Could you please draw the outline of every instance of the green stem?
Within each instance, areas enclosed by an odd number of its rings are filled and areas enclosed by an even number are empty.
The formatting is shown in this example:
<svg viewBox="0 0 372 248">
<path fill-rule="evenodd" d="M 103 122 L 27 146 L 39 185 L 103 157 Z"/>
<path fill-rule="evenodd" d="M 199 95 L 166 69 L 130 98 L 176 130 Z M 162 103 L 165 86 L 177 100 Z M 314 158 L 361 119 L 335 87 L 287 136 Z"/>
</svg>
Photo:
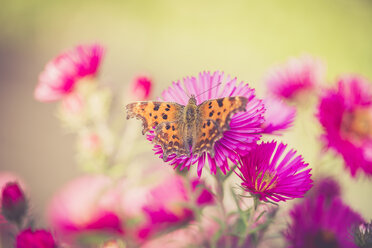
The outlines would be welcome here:
<svg viewBox="0 0 372 248">
<path fill-rule="evenodd" d="M 216 194 L 218 206 L 219 206 L 222 217 L 222 222 L 220 223 L 223 223 L 222 230 L 222 236 L 225 237 L 226 241 L 226 247 L 230 247 L 231 241 L 228 231 L 228 223 L 227 212 L 224 203 L 224 185 L 223 185 L 225 178 L 222 177 L 221 173 L 217 173 L 215 177 L 216 179 Z"/>
<path fill-rule="evenodd" d="M 253 197 L 254 203 L 254 211 L 256 211 L 258 206 L 259 206 L 260 202 L 258 198 L 255 196 Z"/>
<path fill-rule="evenodd" d="M 226 174 L 224 178 L 223 177 L 223 181 L 227 180 L 233 173 L 235 170 L 237 166 L 238 165 L 234 165 Z"/>
</svg>

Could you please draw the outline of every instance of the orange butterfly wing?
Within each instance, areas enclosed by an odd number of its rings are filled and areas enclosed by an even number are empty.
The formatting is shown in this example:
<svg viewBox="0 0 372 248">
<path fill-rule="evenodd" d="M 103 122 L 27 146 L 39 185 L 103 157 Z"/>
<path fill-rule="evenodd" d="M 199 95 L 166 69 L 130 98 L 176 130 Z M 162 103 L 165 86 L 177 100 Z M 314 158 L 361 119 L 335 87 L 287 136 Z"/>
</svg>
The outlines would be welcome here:
<svg viewBox="0 0 372 248">
<path fill-rule="evenodd" d="M 198 106 L 198 108 L 200 115 L 200 119 L 197 138 L 195 144 L 193 148 L 193 153 L 196 153 L 200 155 L 205 151 L 209 152 L 213 158 L 214 154 L 214 146 L 215 142 L 222 138 L 224 131 L 229 130 L 231 117 L 234 113 L 246 111 L 246 107 L 248 100 L 247 98 L 239 96 L 234 97 L 228 97 L 210 100 L 204 102 Z"/>
<path fill-rule="evenodd" d="M 181 117 L 183 110 L 184 106 L 176 103 L 170 102 L 158 102 L 149 101 L 145 102 L 137 102 L 126 105 L 127 115 L 127 119 L 132 118 L 136 118 L 142 120 L 143 126 L 142 134 L 144 134 L 148 131 L 162 123 L 167 122 L 178 121 Z"/>
<path fill-rule="evenodd" d="M 155 136 L 153 140 L 154 143 L 161 145 L 163 152 L 163 160 L 166 161 L 169 155 L 174 153 L 178 156 L 185 155 L 189 155 L 190 152 L 187 146 L 185 146 L 184 140 L 182 134 L 182 122 L 176 121 L 172 122 L 164 122 L 158 125 L 155 130 Z"/>
</svg>

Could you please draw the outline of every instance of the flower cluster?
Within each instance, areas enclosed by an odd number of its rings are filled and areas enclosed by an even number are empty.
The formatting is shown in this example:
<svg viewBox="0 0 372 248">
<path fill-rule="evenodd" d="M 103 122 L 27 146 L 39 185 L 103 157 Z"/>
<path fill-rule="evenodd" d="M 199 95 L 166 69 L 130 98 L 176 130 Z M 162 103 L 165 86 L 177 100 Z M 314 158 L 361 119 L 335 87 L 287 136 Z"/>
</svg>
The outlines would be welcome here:
<svg viewBox="0 0 372 248">
<path fill-rule="evenodd" d="M 324 81 L 324 73 L 325 71 L 323 63 L 319 60 L 308 55 L 297 58 L 292 58 L 287 61 L 285 65 L 274 67 L 267 73 L 266 80 L 267 88 L 270 94 L 279 98 L 292 101 L 300 100 L 300 97 L 309 93 L 310 92 L 318 90 L 319 85 Z"/>
<path fill-rule="evenodd" d="M 346 76 L 339 79 L 336 86 L 329 89 L 320 88 L 324 78 L 324 66 L 320 60 L 307 56 L 290 59 L 285 65 L 271 69 L 266 78 L 267 96 L 257 96 L 253 87 L 220 71 L 212 72 L 207 71 L 173 82 L 156 101 L 149 101 L 154 87 L 153 77 L 135 74 L 122 99 L 141 101 L 130 105 L 137 106 L 135 116 L 148 125 L 147 140 L 154 142 L 153 149 L 156 157 L 164 158 L 164 162 L 175 169 L 170 171 L 159 165 L 160 159 L 148 156 L 150 148 L 144 144 L 146 139 L 137 139 L 137 128 L 121 116 L 114 113 L 116 101 L 110 89 L 100 86 L 98 75 L 105 50 L 101 44 L 79 45 L 59 55 L 47 64 L 40 76 L 34 94 L 36 100 L 43 102 L 57 101 L 59 105 L 58 117 L 69 130 L 77 134 L 77 162 L 86 174 L 67 183 L 52 197 L 47 208 L 48 229 L 36 228 L 30 212 L 32 202 L 27 199 L 24 184 L 15 177 L 2 181 L 0 172 L 1 199 L 1 221 L 10 233 L 6 239 L 0 224 L 0 240 L 5 246 L 45 248 L 66 247 L 206 247 L 257 247 L 266 241 L 266 232 L 280 232 L 289 247 L 368 247 L 371 242 L 371 226 L 342 199 L 341 186 L 329 176 L 313 178 L 313 168 L 299 152 L 277 139 L 295 125 L 296 114 L 302 110 L 296 106 L 306 94 L 319 98 L 317 118 L 323 128 L 322 141 L 324 146 L 339 153 L 354 177 L 359 171 L 372 176 L 372 91 L 366 79 L 358 76 Z M 290 200 L 298 200 L 290 212 L 291 222 L 284 231 L 271 224 L 280 216 L 278 206 Z M 211 110 L 213 104 L 222 110 L 202 115 L 202 102 Z M 194 101 L 194 110 L 186 112 L 188 103 Z M 210 147 L 199 153 L 195 147 L 203 145 Z M 172 148 L 169 156 L 163 152 L 167 146 Z M 178 117 L 176 121 L 168 119 L 170 113 Z M 177 149 L 181 148 L 191 152 L 179 154 Z M 154 111 L 165 111 L 160 115 L 153 116 Z M 171 138 L 180 140 L 177 144 L 169 142 Z M 185 106 L 173 111 L 170 106 Z M 166 145 L 160 146 L 159 136 Z M 162 133 L 163 128 L 174 133 Z M 146 121 L 154 119 L 151 127 Z M 238 98 L 241 105 L 234 106 Z M 222 117 L 213 120 L 214 114 Z M 268 242 L 267 247 L 276 246 Z M 180 126 L 176 131 L 174 123 Z M 165 110 L 159 110 L 161 104 Z"/>
</svg>

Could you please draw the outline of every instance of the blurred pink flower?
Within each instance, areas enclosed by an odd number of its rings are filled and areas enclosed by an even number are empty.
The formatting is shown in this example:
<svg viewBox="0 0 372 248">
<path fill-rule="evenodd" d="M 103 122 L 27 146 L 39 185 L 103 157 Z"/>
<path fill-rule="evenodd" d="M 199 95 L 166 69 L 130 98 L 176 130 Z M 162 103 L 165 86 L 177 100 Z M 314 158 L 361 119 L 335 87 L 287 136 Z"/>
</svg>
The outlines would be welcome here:
<svg viewBox="0 0 372 248">
<path fill-rule="evenodd" d="M 139 101 L 144 101 L 149 99 L 152 92 L 153 86 L 153 84 L 152 79 L 146 76 L 138 76 L 133 80 L 131 92 L 134 98 Z"/>
<path fill-rule="evenodd" d="M 203 186 L 203 182 L 199 181 L 195 181 L 188 186 L 184 182 L 181 176 L 173 175 L 165 180 L 159 185 L 152 189 L 147 196 L 147 201 L 142 208 L 145 215 L 145 222 L 140 227 L 137 235 L 140 240 L 145 240 L 157 233 L 165 230 L 186 224 L 194 219 L 194 214 L 191 207 L 196 204 L 200 207 L 210 204 L 214 204 L 214 200 L 211 192 L 210 192 Z M 190 202 L 192 198 L 189 191 L 190 190 L 196 194 L 196 203 Z"/>
<path fill-rule="evenodd" d="M 312 57 L 308 55 L 297 58 L 291 58 L 283 65 L 272 68 L 268 73 L 266 77 L 267 90 L 271 94 L 280 98 L 288 100 L 296 100 L 299 94 L 306 92 L 306 93 L 314 91 L 319 84 L 323 81 L 324 77 L 325 67 L 321 61 Z"/>
<path fill-rule="evenodd" d="M 314 186 L 307 196 L 308 198 L 310 197 L 314 198 L 318 196 L 323 196 L 325 200 L 325 201 L 330 202 L 333 198 L 341 196 L 341 191 L 339 183 L 334 179 L 330 177 L 325 177 L 323 178 L 319 178 L 314 180 Z"/>
<path fill-rule="evenodd" d="M 57 245 L 50 232 L 41 229 L 33 231 L 30 229 L 26 229 L 19 233 L 16 239 L 16 248 L 57 248 Z"/>
<path fill-rule="evenodd" d="M 26 190 L 26 187 L 23 180 L 18 176 L 15 174 L 11 172 L 0 171 L 0 190 L 2 191 L 6 184 L 10 182 L 17 182 L 20 186 L 23 192 Z M 1 196 L 0 194 L 0 198 L 1 200 Z"/>
<path fill-rule="evenodd" d="M 48 208 L 48 220 L 51 226 L 56 233 L 57 237 L 67 242 L 73 242 L 82 236 L 94 235 L 99 234 L 104 235 L 121 235 L 123 232 L 123 225 L 115 207 L 119 206 L 120 200 L 118 197 L 110 195 L 108 190 L 112 187 L 112 182 L 110 178 L 100 175 L 84 176 L 72 181 L 62 188 L 53 198 Z"/>
<path fill-rule="evenodd" d="M 90 76 L 94 77 L 98 71 L 104 51 L 104 48 L 98 44 L 93 44 L 91 45 L 79 45 L 69 51 L 62 53 L 47 64 L 44 70 L 39 77 L 39 82 L 35 90 L 34 95 L 36 99 L 42 102 L 46 102 L 60 100 L 74 91 L 77 82 L 82 78 Z"/>
<path fill-rule="evenodd" d="M 266 121 L 262 125 L 263 133 L 272 134 L 279 134 L 292 126 L 296 116 L 296 108 L 288 105 L 283 101 L 279 99 L 272 97 L 268 97 L 264 99 L 264 103 L 266 110 L 264 116 Z"/>
<path fill-rule="evenodd" d="M 4 186 L 2 190 L 1 205 L 2 214 L 7 220 L 16 222 L 17 223 L 21 223 L 22 218 L 24 217 L 27 211 L 27 202 L 24 194 L 20 186 L 17 182 L 9 182 Z"/>
<path fill-rule="evenodd" d="M 354 248 L 358 247 L 352 241 L 351 232 L 353 228 L 363 222 L 363 220 L 359 214 L 353 211 L 350 207 L 343 203 L 339 197 L 335 197 L 328 202 L 322 194 L 314 198 L 306 198 L 302 203 L 298 204 L 291 210 L 290 215 L 292 219 L 292 223 L 289 225 L 288 230 L 284 233 L 288 243 L 288 248 L 319 247 L 327 247 L 331 248 L 335 247 L 340 248 Z"/>
<path fill-rule="evenodd" d="M 256 196 L 261 200 L 266 201 L 271 200 L 275 202 L 284 201 L 297 198 L 302 198 L 307 191 L 312 187 L 312 182 L 310 173 L 311 169 L 308 169 L 308 164 L 304 162 L 302 156 L 296 154 L 296 150 L 290 150 L 286 153 L 284 153 L 287 146 L 282 143 L 278 144 L 274 141 L 267 143 L 262 143 L 245 156 L 241 156 L 241 160 L 239 168 L 241 174 L 237 174 L 242 180 L 241 186 L 252 194 Z"/>
<path fill-rule="evenodd" d="M 326 90 L 320 100 L 317 117 L 323 128 L 324 132 L 322 139 L 327 148 L 335 151 L 340 154 L 343 158 L 347 167 L 350 171 L 352 176 L 356 175 L 357 171 L 362 171 L 371 177 L 372 173 L 372 91 L 371 82 L 359 76 L 348 75 L 338 79 L 337 88 Z"/>
</svg>

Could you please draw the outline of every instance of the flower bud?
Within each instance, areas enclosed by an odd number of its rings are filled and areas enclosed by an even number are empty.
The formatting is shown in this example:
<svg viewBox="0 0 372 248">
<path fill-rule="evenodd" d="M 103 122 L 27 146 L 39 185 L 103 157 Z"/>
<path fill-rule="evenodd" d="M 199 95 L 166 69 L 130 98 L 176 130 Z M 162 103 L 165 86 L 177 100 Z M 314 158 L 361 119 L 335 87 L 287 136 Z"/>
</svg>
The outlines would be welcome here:
<svg viewBox="0 0 372 248">
<path fill-rule="evenodd" d="M 153 84 L 152 80 L 148 77 L 144 76 L 139 76 L 135 78 L 132 84 L 132 93 L 136 99 L 137 100 L 147 100 L 149 99 L 152 92 Z"/>
<path fill-rule="evenodd" d="M 368 248 L 372 247 L 372 222 L 368 223 L 366 223 L 362 224 L 355 228 L 353 233 L 354 239 L 355 244 L 359 247 L 362 248 Z"/>
<path fill-rule="evenodd" d="M 50 232 L 43 230 L 42 229 L 33 231 L 30 229 L 26 229 L 19 233 L 16 239 L 16 248 L 27 248 L 31 247 L 36 248 L 55 248 L 58 246 L 57 245 Z"/>
<path fill-rule="evenodd" d="M 1 203 L 3 216 L 9 221 L 13 221 L 19 224 L 26 213 L 27 209 L 27 203 L 24 194 L 19 185 L 17 182 L 11 182 L 6 184 L 2 191 Z"/>
</svg>

